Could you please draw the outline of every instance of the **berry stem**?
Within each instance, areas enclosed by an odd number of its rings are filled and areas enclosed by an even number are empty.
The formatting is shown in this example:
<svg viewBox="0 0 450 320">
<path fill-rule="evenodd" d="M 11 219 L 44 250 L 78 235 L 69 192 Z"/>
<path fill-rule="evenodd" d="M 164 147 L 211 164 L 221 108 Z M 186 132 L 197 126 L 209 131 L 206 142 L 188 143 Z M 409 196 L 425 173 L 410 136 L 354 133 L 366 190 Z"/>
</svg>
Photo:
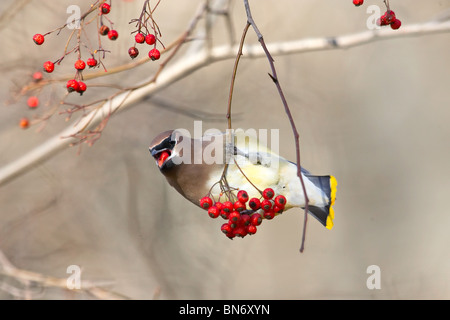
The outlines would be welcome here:
<svg viewBox="0 0 450 320">
<path fill-rule="evenodd" d="M 304 211 L 305 213 L 303 230 L 301 247 L 300 248 L 300 252 L 304 252 L 304 248 L 308 209 L 309 200 L 307 195 L 304 181 L 301 172 L 300 154 L 299 135 L 289 107 L 283 91 L 279 82 L 277 75 L 276 69 L 274 64 L 274 60 L 267 48 L 262 35 L 256 25 L 254 21 L 251 13 L 250 6 L 248 0 L 244 0 L 244 5 L 246 10 L 247 18 L 247 23 L 251 24 L 257 36 L 263 50 L 264 51 L 269 62 L 272 74 L 269 74 L 270 78 L 272 79 L 276 86 L 283 104 L 286 113 L 290 122 L 294 136 L 295 141 L 296 153 L 297 175 L 299 177 L 302 188 L 304 194 L 305 202 L 305 206 Z"/>
</svg>

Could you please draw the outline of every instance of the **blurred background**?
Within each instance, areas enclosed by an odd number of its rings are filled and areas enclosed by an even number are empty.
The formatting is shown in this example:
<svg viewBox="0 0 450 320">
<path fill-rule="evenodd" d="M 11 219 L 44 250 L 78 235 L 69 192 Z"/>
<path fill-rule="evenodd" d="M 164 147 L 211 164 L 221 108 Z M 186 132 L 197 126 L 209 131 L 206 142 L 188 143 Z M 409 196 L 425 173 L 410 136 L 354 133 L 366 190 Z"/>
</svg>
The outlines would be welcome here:
<svg viewBox="0 0 450 320">
<path fill-rule="evenodd" d="M 219 231 L 222 221 L 210 219 L 202 210 L 185 200 L 167 184 L 148 152 L 148 146 L 155 135 L 168 129 L 181 128 L 192 130 L 194 120 L 203 120 L 203 128 L 226 128 L 225 118 L 233 59 L 211 64 L 111 118 L 100 139 L 90 148 L 86 146 L 68 148 L 25 174 L 0 187 L 0 250 L 16 268 L 66 280 L 68 265 L 81 266 L 82 280 L 108 284 L 103 288 L 132 299 L 353 299 L 450 299 L 450 244 L 448 199 L 450 195 L 450 93 L 450 33 L 378 41 L 349 49 L 314 52 L 274 57 L 279 78 L 300 133 L 302 165 L 314 174 L 332 174 L 337 178 L 338 186 L 334 229 L 328 230 L 312 218 L 308 221 L 305 252 L 299 253 L 303 224 L 303 210 L 291 210 L 271 221 L 264 221 L 255 236 L 230 241 Z M 17 92 L 45 60 L 55 60 L 62 55 L 68 32 L 49 36 L 43 46 L 36 46 L 31 39 L 36 32 L 44 33 L 66 23 L 68 5 L 79 4 L 84 12 L 91 1 L 7 1 L 0 2 L 1 73 L 0 164 L 2 168 L 71 124 L 64 121 L 65 116 L 56 114 L 40 132 L 34 126 L 25 131 L 18 126 L 20 117 L 38 115 L 58 104 L 64 89 L 61 84 L 41 93 L 42 106 L 30 112 L 25 97 L 14 101 Z M 267 43 L 314 37 L 327 37 L 366 31 L 367 5 L 376 4 L 384 8 L 381 0 L 368 1 L 363 7 L 355 8 L 351 1 L 278 0 L 250 1 L 254 18 Z M 294 138 L 275 87 L 267 74 L 270 70 L 266 59 L 244 59 L 240 63 L 233 101 L 234 128 L 280 128 L 281 156 L 295 161 Z M 129 61 L 127 49 L 133 43 L 129 21 L 140 13 L 142 1 L 116 1 L 109 16 L 120 34 L 118 41 L 104 43 L 110 53 L 104 63 L 110 67 Z M 166 45 L 185 30 L 202 0 L 190 1 L 161 1 L 155 15 Z M 0 274 L 0 298 L 81 299 L 94 298 L 90 294 L 23 282 Z M 405 25 L 425 22 L 449 10 L 450 1 L 392 0 L 391 7 Z M 105 83 L 127 85 L 139 82 L 157 69 L 157 64 L 148 63 L 138 68 L 102 79 Z M 246 21 L 242 1 L 234 1 L 230 10 L 238 40 Z M 381 271 L 381 289 L 369 290 L 366 284 L 369 265 L 378 265 Z M 227 43 L 227 31 L 224 19 L 218 18 L 213 32 L 214 44 Z M 114 91 L 106 88 L 88 90 L 82 99 L 92 102 Z M 51 78 L 72 69 L 72 55 Z M 202 111 L 206 117 L 190 116 L 183 111 Z M 246 43 L 258 43 L 250 29 Z"/>
</svg>

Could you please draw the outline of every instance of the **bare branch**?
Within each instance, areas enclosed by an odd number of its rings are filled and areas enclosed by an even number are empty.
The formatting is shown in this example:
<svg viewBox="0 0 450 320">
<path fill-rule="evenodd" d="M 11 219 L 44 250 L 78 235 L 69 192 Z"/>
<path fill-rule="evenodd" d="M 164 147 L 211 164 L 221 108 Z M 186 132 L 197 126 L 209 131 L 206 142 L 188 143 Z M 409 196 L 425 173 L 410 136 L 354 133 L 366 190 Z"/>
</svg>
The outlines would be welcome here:
<svg viewBox="0 0 450 320">
<path fill-rule="evenodd" d="M 190 51 L 189 59 L 182 59 L 165 68 L 156 81 L 132 91 L 127 91 L 107 101 L 96 113 L 94 117 L 92 112 L 85 115 L 74 125 L 67 128 L 62 132 L 33 149 L 18 159 L 0 168 L 0 185 L 4 184 L 30 169 L 35 165 L 43 162 L 68 146 L 75 142 L 75 138 L 60 139 L 63 137 L 75 136 L 82 128 L 93 129 L 102 121 L 103 115 L 128 108 L 171 84 L 201 68 L 208 66 L 212 63 L 236 57 L 237 47 L 226 45 L 213 48 L 209 55 L 203 50 L 194 50 Z M 438 33 L 445 33 L 450 32 L 450 21 L 439 22 L 434 21 L 421 24 L 403 25 L 401 29 L 395 31 L 386 29 L 368 31 L 330 38 L 314 38 L 278 43 L 268 43 L 266 46 L 273 56 L 306 52 L 349 48 L 381 40 L 385 40 L 402 37 L 421 36 Z M 249 58 L 265 57 L 265 53 L 260 45 L 243 45 L 243 58 Z M 127 95 L 127 99 L 123 99 Z"/>
</svg>

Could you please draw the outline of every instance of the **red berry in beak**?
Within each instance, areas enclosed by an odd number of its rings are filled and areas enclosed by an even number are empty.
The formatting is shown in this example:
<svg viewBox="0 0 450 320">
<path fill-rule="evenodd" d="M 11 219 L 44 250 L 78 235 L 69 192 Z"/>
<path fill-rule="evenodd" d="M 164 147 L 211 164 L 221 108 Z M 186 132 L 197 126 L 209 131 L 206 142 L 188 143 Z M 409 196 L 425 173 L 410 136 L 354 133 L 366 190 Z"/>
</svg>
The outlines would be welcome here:
<svg viewBox="0 0 450 320">
<path fill-rule="evenodd" d="M 166 160 L 170 155 L 167 151 L 163 151 L 159 156 L 158 161 L 158 166 L 161 167 L 162 167 L 162 166 Z M 211 204 L 212 206 L 212 203 Z"/>
</svg>

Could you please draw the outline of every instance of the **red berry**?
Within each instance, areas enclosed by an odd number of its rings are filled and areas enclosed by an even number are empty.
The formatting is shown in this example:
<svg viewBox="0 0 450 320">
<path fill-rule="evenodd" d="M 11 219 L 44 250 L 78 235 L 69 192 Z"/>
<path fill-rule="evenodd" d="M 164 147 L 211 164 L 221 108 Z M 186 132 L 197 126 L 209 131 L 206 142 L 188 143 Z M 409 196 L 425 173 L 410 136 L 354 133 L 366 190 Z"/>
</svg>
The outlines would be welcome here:
<svg viewBox="0 0 450 320">
<path fill-rule="evenodd" d="M 277 205 L 274 205 L 272 208 L 272 211 L 273 209 L 274 213 L 278 213 L 281 214 L 283 212 L 284 208 L 285 207 L 281 207 Z"/>
<path fill-rule="evenodd" d="M 24 117 L 24 118 L 21 119 L 19 123 L 20 127 L 23 129 L 25 129 L 29 127 L 29 119 Z"/>
<path fill-rule="evenodd" d="M 275 194 L 273 189 L 271 188 L 267 188 L 263 191 L 263 195 L 264 199 L 268 199 L 269 200 L 273 198 L 274 194 Z"/>
<path fill-rule="evenodd" d="M 144 35 L 145 34 L 139 33 L 138 32 L 135 36 L 135 41 L 138 43 L 144 43 L 146 38 Z"/>
<path fill-rule="evenodd" d="M 110 30 L 108 33 L 108 37 L 109 39 L 114 41 L 115 40 L 117 39 L 119 35 L 117 31 L 115 30 Z"/>
<path fill-rule="evenodd" d="M 273 210 L 267 210 L 269 211 L 265 211 L 263 215 L 264 217 L 265 218 L 269 220 L 274 218 L 275 216 L 275 214 Z"/>
<path fill-rule="evenodd" d="M 395 19 L 390 25 L 393 30 L 396 30 L 400 28 L 402 23 L 401 22 L 399 19 Z"/>
<path fill-rule="evenodd" d="M 257 231 L 257 230 L 256 226 L 252 225 L 248 225 L 246 228 L 247 233 L 250 235 L 252 235 L 256 233 Z"/>
<path fill-rule="evenodd" d="M 232 232 L 232 230 L 231 226 L 227 223 L 223 224 L 221 227 L 221 231 L 226 234 L 228 234 Z"/>
<path fill-rule="evenodd" d="M 54 71 L 54 63 L 50 61 L 48 61 L 44 63 L 43 68 L 44 66 L 44 71 L 47 71 L 45 72 L 50 73 Z"/>
<path fill-rule="evenodd" d="M 27 101 L 28 106 L 31 108 L 35 108 L 39 105 L 39 101 L 38 97 L 34 96 L 30 96 Z"/>
<path fill-rule="evenodd" d="M 391 24 L 396 18 L 395 12 L 391 10 L 387 10 L 389 11 L 386 11 L 384 15 L 385 17 L 386 22 L 387 24 Z"/>
<path fill-rule="evenodd" d="M 32 76 L 35 81 L 39 81 L 43 79 L 43 74 L 40 72 L 38 71 L 34 73 L 33 76 Z"/>
<path fill-rule="evenodd" d="M 101 13 L 104 14 L 108 14 L 110 11 L 111 6 L 109 4 L 105 3 L 103 3 L 101 7 Z"/>
<path fill-rule="evenodd" d="M 128 51 L 129 56 L 133 59 L 137 57 L 139 54 L 139 50 L 135 47 L 130 47 Z"/>
<path fill-rule="evenodd" d="M 212 199 L 210 197 L 206 196 L 201 199 L 200 200 L 200 205 L 203 209 L 208 210 L 211 206 L 212 208 Z"/>
<path fill-rule="evenodd" d="M 86 60 L 88 61 L 86 62 L 89 67 L 92 68 L 98 65 L 96 64 L 98 63 L 96 59 L 94 58 L 90 58 Z"/>
<path fill-rule="evenodd" d="M 240 212 L 246 209 L 246 208 L 245 204 L 240 201 L 236 201 L 233 206 L 236 211 Z"/>
<path fill-rule="evenodd" d="M 381 26 L 390 25 L 396 18 L 395 12 L 391 10 L 387 10 L 377 21 L 377 25 Z"/>
<path fill-rule="evenodd" d="M 220 215 L 224 220 L 225 218 L 225 220 L 229 218 L 229 215 L 230 213 L 223 210 L 220 211 Z"/>
<path fill-rule="evenodd" d="M 229 201 L 227 201 L 223 203 L 222 211 L 226 212 L 227 213 L 231 213 L 233 210 L 233 203 Z"/>
<path fill-rule="evenodd" d="M 242 225 L 246 226 L 251 224 L 251 219 L 250 215 L 246 214 L 242 214 L 241 217 L 240 221 Z"/>
<path fill-rule="evenodd" d="M 223 204 L 221 202 L 217 201 L 218 202 L 215 202 L 214 206 L 216 206 L 220 211 L 223 207 Z"/>
<path fill-rule="evenodd" d="M 238 201 L 243 202 L 241 203 L 246 203 L 249 199 L 248 193 L 244 190 L 240 190 L 237 195 Z"/>
<path fill-rule="evenodd" d="M 75 69 L 80 70 L 84 70 L 86 66 L 86 63 L 82 60 L 80 59 L 76 61 L 74 65 Z"/>
<path fill-rule="evenodd" d="M 255 213 L 251 215 L 250 224 L 255 226 L 259 226 L 262 222 L 262 218 L 261 214 L 257 213 Z"/>
<path fill-rule="evenodd" d="M 81 96 L 86 90 L 87 88 L 87 85 L 83 82 L 79 81 L 78 84 L 78 88 L 77 92 L 80 93 Z"/>
<path fill-rule="evenodd" d="M 78 91 L 79 90 L 79 86 L 78 81 L 74 80 L 76 79 L 70 79 L 72 80 L 68 80 L 66 86 L 69 93 L 74 91 Z"/>
<path fill-rule="evenodd" d="M 240 219 L 241 216 L 239 212 L 238 211 L 234 211 L 229 214 L 229 221 L 232 222 L 237 223 Z"/>
<path fill-rule="evenodd" d="M 364 2 L 364 0 L 353 0 L 353 4 L 356 6 L 359 6 L 363 4 Z"/>
<path fill-rule="evenodd" d="M 153 45 L 156 41 L 156 37 L 152 34 L 147 34 L 149 35 L 145 36 L 145 42 L 149 45 Z"/>
<path fill-rule="evenodd" d="M 210 217 L 214 219 L 218 217 L 220 212 L 220 211 L 216 206 L 212 206 L 212 207 L 208 209 L 208 214 Z"/>
<path fill-rule="evenodd" d="M 279 196 L 275 197 L 274 201 L 275 205 L 279 206 L 280 207 L 284 207 L 286 204 L 286 198 L 282 195 L 277 195 Z"/>
<path fill-rule="evenodd" d="M 257 198 L 253 198 L 251 199 L 250 199 L 249 203 L 249 207 L 254 210 L 258 210 L 260 207 L 260 200 Z"/>
<path fill-rule="evenodd" d="M 35 34 L 33 37 L 33 41 L 38 45 L 42 45 L 44 43 L 44 39 L 45 39 L 43 35 L 41 34 Z"/>
<path fill-rule="evenodd" d="M 160 57 L 160 51 L 157 49 L 155 48 L 149 51 L 149 57 L 150 57 L 152 61 L 158 60 Z"/>
<path fill-rule="evenodd" d="M 110 31 L 109 27 L 105 26 L 107 25 L 102 25 L 99 29 L 99 33 L 104 36 L 107 35 L 108 35 L 109 31 Z"/>
<path fill-rule="evenodd" d="M 269 200 L 266 199 L 261 202 L 261 208 L 265 211 L 267 211 L 271 209 L 272 207 L 272 202 Z"/>
<path fill-rule="evenodd" d="M 243 227 L 238 227 L 233 230 L 233 233 L 235 236 L 243 238 L 244 237 L 247 235 L 247 232 L 245 228 Z"/>
</svg>

